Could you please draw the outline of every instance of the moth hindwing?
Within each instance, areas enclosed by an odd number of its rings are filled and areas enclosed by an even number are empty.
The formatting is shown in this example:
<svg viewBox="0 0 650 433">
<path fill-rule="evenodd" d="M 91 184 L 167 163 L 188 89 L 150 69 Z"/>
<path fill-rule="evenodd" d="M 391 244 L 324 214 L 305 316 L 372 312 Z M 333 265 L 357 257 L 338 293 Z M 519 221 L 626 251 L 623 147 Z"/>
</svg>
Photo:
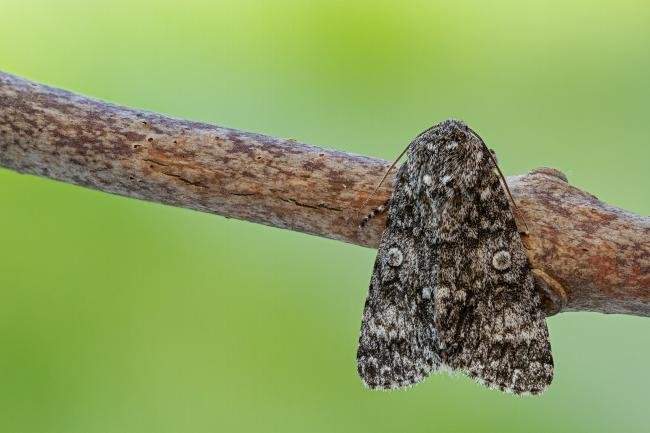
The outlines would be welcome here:
<svg viewBox="0 0 650 433">
<path fill-rule="evenodd" d="M 386 227 L 381 240 L 364 309 L 357 358 L 359 375 L 369 388 L 391 389 L 412 385 L 422 380 L 431 372 L 441 369 L 462 372 L 488 387 L 519 394 L 540 394 L 550 383 L 553 376 L 553 363 L 544 314 L 531 271 L 507 196 L 501 184 L 488 150 L 482 140 L 460 121 L 447 120 L 423 132 L 408 146 L 408 159 L 399 169 L 395 178 Z"/>
</svg>

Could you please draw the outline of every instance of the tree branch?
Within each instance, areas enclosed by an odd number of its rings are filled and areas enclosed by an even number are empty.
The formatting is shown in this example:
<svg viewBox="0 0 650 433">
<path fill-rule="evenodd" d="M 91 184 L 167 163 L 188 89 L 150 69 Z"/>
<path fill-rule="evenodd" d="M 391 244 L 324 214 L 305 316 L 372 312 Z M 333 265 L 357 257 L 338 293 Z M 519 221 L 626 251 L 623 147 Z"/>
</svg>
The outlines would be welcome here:
<svg viewBox="0 0 650 433">
<path fill-rule="evenodd" d="M 385 222 L 384 217 L 377 218 L 361 231 L 357 226 L 363 214 L 386 200 L 390 194 L 392 175 L 359 215 L 359 209 L 389 165 L 387 161 L 306 145 L 290 139 L 282 139 L 184 120 L 117 106 L 38 84 L 0 72 L 0 165 L 19 172 L 37 175 L 121 195 L 184 207 L 344 241 L 368 247 L 377 247 Z M 600 202 L 597 198 L 568 184 L 563 173 L 543 167 L 521 176 L 508 177 L 508 184 L 527 221 L 529 234 L 522 235 L 549 315 L 561 311 L 592 311 L 650 316 L 650 220 Z"/>
</svg>

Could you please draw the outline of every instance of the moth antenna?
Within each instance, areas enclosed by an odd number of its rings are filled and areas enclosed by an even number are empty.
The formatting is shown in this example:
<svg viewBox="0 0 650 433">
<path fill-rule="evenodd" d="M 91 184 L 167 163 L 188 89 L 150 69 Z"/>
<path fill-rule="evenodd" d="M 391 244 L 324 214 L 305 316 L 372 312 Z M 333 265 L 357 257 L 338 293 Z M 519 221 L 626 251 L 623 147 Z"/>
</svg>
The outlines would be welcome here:
<svg viewBox="0 0 650 433">
<path fill-rule="evenodd" d="M 370 195 L 364 201 L 360 207 L 357 211 L 357 218 L 359 215 L 361 210 L 366 206 L 369 201 L 376 193 L 381 186 L 383 182 L 387 177 L 391 170 L 395 167 L 397 163 L 407 151 L 409 147 L 408 144 L 404 150 L 403 150 L 386 171 L 385 173 Z"/>
<path fill-rule="evenodd" d="M 480 140 L 482 145 L 487 151 L 493 163 L 497 170 L 503 185 L 513 205 L 514 209 L 519 216 L 525 227 L 526 233 L 528 233 L 529 229 L 526 220 L 517 205 L 513 197 L 509 188 L 506 180 L 493 154 L 487 147 L 484 141 L 475 131 L 468 127 L 468 130 Z"/>
</svg>

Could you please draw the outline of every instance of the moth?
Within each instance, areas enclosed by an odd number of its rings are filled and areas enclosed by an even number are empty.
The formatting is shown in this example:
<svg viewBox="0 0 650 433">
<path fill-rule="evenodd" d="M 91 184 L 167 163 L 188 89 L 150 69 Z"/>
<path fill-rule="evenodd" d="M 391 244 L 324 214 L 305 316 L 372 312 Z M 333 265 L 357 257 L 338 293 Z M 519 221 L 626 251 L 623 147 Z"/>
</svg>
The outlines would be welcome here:
<svg viewBox="0 0 650 433">
<path fill-rule="evenodd" d="M 357 358 L 359 376 L 367 386 L 374 389 L 392 389 L 414 385 L 434 371 L 462 372 L 487 387 L 517 394 L 539 394 L 552 382 L 553 363 L 545 317 L 508 197 L 500 179 L 496 160 L 481 138 L 461 121 L 447 120 L 421 133 L 407 146 L 408 159 L 398 170 L 388 208 L 387 225 L 381 239 L 364 308 Z"/>
</svg>

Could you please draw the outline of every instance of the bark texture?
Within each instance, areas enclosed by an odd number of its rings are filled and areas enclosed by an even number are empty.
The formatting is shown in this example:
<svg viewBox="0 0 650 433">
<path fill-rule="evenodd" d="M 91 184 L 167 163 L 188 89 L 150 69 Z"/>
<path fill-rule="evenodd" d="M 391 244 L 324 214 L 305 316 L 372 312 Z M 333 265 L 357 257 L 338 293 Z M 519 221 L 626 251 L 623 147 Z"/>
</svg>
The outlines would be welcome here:
<svg viewBox="0 0 650 433">
<path fill-rule="evenodd" d="M 361 208 L 388 167 L 388 161 L 306 145 L 291 139 L 280 139 L 121 107 L 35 83 L 0 72 L 0 166 L 24 173 L 41 176 L 121 195 L 179 206 L 330 238 L 373 248 L 377 246 L 385 223 L 385 217 L 378 217 L 360 230 L 358 225 L 363 215 L 389 198 L 393 171 L 376 194 Z M 530 230 L 522 236 L 549 315 L 563 311 L 590 311 L 650 316 L 650 219 L 607 205 L 593 196 L 570 185 L 562 173 L 550 168 L 540 168 L 525 175 L 508 177 L 508 184 Z"/>
</svg>

